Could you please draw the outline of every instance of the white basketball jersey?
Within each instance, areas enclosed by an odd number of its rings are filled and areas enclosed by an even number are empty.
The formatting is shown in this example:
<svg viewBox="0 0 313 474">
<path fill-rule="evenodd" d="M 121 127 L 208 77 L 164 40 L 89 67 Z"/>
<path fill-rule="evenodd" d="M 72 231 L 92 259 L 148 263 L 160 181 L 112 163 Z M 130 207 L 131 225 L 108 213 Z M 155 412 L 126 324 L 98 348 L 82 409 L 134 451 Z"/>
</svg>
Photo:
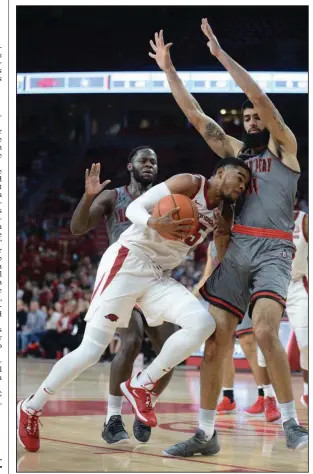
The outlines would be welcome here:
<svg viewBox="0 0 313 474">
<path fill-rule="evenodd" d="M 214 209 L 209 210 L 207 206 L 207 190 L 208 186 L 206 178 L 200 175 L 196 175 L 199 179 L 199 187 L 197 193 L 191 198 L 197 207 L 199 215 L 199 222 L 197 230 L 193 234 L 183 241 L 178 241 L 165 239 L 155 230 L 148 227 L 144 227 L 133 224 L 125 231 L 121 235 L 118 241 L 121 245 L 139 252 L 147 256 L 151 259 L 164 270 L 172 270 L 181 263 L 184 258 L 191 250 L 202 242 L 213 229 L 214 223 Z M 222 202 L 218 208 L 222 209 Z M 150 213 L 154 209 L 147 209 Z"/>
<path fill-rule="evenodd" d="M 295 256 L 292 263 L 292 279 L 296 280 L 308 275 L 308 242 L 307 242 L 303 232 L 303 228 L 304 218 L 306 214 L 301 211 L 296 211 L 294 214 L 295 225 L 293 233 L 293 241 L 296 247 L 296 251 Z"/>
</svg>

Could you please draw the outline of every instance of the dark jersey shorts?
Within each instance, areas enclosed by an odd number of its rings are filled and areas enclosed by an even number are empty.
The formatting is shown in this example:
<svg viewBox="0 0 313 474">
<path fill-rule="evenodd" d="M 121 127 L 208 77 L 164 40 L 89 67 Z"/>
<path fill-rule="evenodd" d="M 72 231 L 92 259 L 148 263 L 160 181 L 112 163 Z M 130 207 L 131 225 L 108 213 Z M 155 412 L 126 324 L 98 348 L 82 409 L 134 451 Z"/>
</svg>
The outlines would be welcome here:
<svg viewBox="0 0 313 474">
<path fill-rule="evenodd" d="M 289 241 L 285 232 L 274 231 L 277 238 L 265 236 L 260 237 L 241 233 L 233 232 L 227 251 L 222 261 L 200 290 L 200 294 L 211 304 L 228 311 L 242 320 L 250 303 L 252 307 L 257 299 L 265 297 L 278 301 L 284 308 L 286 300 L 288 288 L 291 277 L 291 266 L 295 247 L 292 241 L 292 235 Z"/>
</svg>

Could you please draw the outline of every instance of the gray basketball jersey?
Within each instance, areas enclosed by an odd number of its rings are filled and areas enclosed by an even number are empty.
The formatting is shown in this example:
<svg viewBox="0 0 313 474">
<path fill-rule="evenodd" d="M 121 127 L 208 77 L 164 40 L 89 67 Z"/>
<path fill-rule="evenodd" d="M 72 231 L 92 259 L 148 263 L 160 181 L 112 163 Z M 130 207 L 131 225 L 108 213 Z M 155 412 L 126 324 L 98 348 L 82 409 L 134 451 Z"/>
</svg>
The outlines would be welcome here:
<svg viewBox="0 0 313 474">
<path fill-rule="evenodd" d="M 260 154 L 245 158 L 245 161 L 252 170 L 253 176 L 250 183 L 250 187 L 246 194 L 244 203 L 241 211 L 235 220 L 235 224 L 279 230 L 292 233 L 294 226 L 293 214 L 294 202 L 297 188 L 297 184 L 300 174 L 285 166 L 268 148 Z"/>
<path fill-rule="evenodd" d="M 127 186 L 123 186 L 115 189 L 116 196 L 114 208 L 112 214 L 106 218 L 106 227 L 110 245 L 116 242 L 119 238 L 122 233 L 132 224 L 126 216 L 126 209 L 133 200 L 127 189 Z"/>
</svg>

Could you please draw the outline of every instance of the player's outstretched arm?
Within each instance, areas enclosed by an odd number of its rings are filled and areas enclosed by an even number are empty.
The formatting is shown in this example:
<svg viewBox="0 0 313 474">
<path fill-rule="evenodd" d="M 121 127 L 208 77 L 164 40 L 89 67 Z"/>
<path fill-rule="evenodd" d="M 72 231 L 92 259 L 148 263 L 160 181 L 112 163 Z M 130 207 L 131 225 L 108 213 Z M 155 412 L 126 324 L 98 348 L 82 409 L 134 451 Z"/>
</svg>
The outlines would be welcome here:
<svg viewBox="0 0 313 474">
<path fill-rule="evenodd" d="M 202 19 L 201 28 L 208 40 L 207 44 L 212 55 L 216 57 L 219 61 L 231 75 L 234 80 L 247 96 L 254 106 L 260 117 L 264 122 L 271 135 L 271 138 L 274 142 L 274 147 L 279 148 L 280 154 L 284 163 L 295 171 L 301 171 L 296 157 L 297 149 L 297 142 L 295 136 L 286 124 L 278 111 L 270 99 L 253 79 L 248 72 L 229 56 L 220 46 L 217 39 L 208 23 L 207 19 Z"/>
<path fill-rule="evenodd" d="M 85 174 L 85 192 L 74 212 L 71 220 L 70 227 L 72 234 L 77 235 L 81 235 L 89 231 L 97 225 L 102 217 L 109 215 L 113 208 L 114 204 L 114 198 L 115 194 L 114 190 L 103 190 L 111 181 L 107 180 L 100 184 L 100 163 L 92 164 L 91 170 L 86 169 Z"/>
<path fill-rule="evenodd" d="M 165 72 L 172 93 L 177 103 L 187 118 L 194 126 L 203 137 L 208 144 L 216 154 L 223 158 L 231 156 L 237 156 L 244 143 L 236 139 L 227 135 L 221 127 L 211 118 L 206 115 L 197 101 L 188 91 L 179 77 L 170 57 L 170 49 L 172 43 L 165 44 L 163 37 L 163 29 L 159 33 L 155 33 L 154 41 L 150 40 L 150 46 L 154 52 L 149 52 L 149 56 L 153 58 L 161 69 Z"/>
</svg>

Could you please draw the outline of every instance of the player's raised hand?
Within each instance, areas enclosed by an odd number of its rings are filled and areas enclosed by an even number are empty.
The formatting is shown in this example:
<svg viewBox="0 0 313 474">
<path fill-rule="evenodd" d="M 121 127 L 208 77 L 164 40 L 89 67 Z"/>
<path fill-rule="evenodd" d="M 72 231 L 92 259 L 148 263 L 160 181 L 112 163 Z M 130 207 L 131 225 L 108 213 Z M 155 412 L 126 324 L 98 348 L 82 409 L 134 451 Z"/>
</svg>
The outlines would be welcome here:
<svg viewBox="0 0 313 474">
<path fill-rule="evenodd" d="M 179 220 L 173 219 L 173 215 L 181 208 L 177 207 L 165 212 L 161 217 L 155 218 L 151 227 L 162 234 L 162 233 L 166 233 L 170 235 L 175 239 L 180 240 L 184 240 L 188 235 L 190 231 L 190 227 L 194 224 L 194 218 L 187 218 Z"/>
<path fill-rule="evenodd" d="M 150 45 L 154 53 L 149 52 L 149 56 L 153 58 L 157 63 L 160 68 L 164 71 L 171 69 L 172 63 L 169 50 L 173 43 L 164 44 L 163 31 L 164 30 L 160 30 L 160 33 L 155 33 L 154 42 L 150 39 Z"/>
<path fill-rule="evenodd" d="M 206 18 L 202 18 L 201 27 L 202 31 L 209 41 L 208 41 L 207 45 L 209 48 L 212 55 L 217 57 L 221 51 L 221 48 L 217 39 L 213 32 L 213 31 Z"/>
<path fill-rule="evenodd" d="M 101 167 L 100 163 L 95 164 L 93 163 L 89 173 L 89 169 L 86 169 L 85 174 L 85 192 L 87 196 L 92 197 L 93 197 L 99 194 L 111 181 L 112 180 L 106 180 L 102 183 L 100 183 L 100 171 Z"/>
</svg>

